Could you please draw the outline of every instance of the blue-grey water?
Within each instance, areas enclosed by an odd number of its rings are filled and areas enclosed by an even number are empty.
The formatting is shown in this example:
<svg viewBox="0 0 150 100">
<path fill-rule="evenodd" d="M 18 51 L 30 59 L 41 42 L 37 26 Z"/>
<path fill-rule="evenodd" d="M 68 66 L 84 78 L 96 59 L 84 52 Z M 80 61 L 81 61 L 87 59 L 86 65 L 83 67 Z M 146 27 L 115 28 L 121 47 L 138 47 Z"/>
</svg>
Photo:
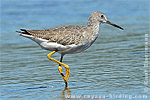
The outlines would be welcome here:
<svg viewBox="0 0 150 100">
<path fill-rule="evenodd" d="M 98 99 L 101 95 L 103 100 L 108 99 L 144 99 L 142 98 L 148 99 L 150 95 L 149 84 L 149 74 L 147 72 L 149 68 L 148 66 L 144 66 L 145 60 L 145 55 L 149 55 L 149 52 L 145 53 L 146 42 L 150 43 L 144 36 L 150 36 L 150 0 L 0 0 L 0 48 L 0 64 L 1 68 L 0 81 L 0 99 L 3 100 L 51 100 L 65 99 L 67 95 L 74 99 Z M 48 60 L 46 56 L 50 51 L 42 50 L 37 44 L 30 40 L 20 36 L 15 32 L 21 28 L 32 30 L 41 29 L 46 29 L 58 26 L 69 25 L 86 25 L 89 16 L 92 11 L 100 11 L 106 14 L 108 20 L 121 26 L 125 29 L 124 31 L 106 24 L 101 25 L 98 39 L 96 41 L 89 49 L 78 54 L 69 55 L 65 55 L 63 62 L 70 66 L 71 72 L 68 89 L 65 89 L 63 81 L 57 69 L 58 64 Z M 55 53 L 53 57 L 58 60 L 60 59 L 60 54 Z"/>
</svg>

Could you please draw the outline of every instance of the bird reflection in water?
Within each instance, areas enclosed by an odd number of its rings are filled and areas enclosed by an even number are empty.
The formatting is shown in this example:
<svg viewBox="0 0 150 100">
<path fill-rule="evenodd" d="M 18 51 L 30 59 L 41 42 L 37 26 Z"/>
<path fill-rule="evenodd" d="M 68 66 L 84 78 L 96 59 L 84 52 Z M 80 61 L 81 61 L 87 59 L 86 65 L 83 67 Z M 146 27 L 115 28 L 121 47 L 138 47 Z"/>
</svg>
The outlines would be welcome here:
<svg viewBox="0 0 150 100">
<path fill-rule="evenodd" d="M 71 92 L 69 88 L 65 87 L 61 94 L 61 98 L 62 100 L 71 98 Z"/>
</svg>

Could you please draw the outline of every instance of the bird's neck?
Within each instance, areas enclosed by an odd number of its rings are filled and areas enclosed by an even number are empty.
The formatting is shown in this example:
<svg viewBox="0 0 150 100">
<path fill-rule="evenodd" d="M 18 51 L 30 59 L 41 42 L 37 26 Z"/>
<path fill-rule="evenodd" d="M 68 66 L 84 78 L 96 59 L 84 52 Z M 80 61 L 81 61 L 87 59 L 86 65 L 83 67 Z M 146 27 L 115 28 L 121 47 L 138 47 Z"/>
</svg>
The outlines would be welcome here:
<svg viewBox="0 0 150 100">
<path fill-rule="evenodd" d="M 99 26 L 101 23 L 100 22 L 95 20 L 96 19 L 90 18 L 89 17 L 88 24 L 88 28 L 89 26 L 92 30 L 94 34 L 98 34 L 99 30 Z"/>
<path fill-rule="evenodd" d="M 88 21 L 88 26 L 87 26 L 90 32 L 86 35 L 89 35 L 87 36 L 89 40 L 93 41 L 91 43 L 91 44 L 97 39 L 99 31 L 99 25 L 100 25 L 99 21 L 96 21 L 96 19 L 90 17 Z"/>
</svg>

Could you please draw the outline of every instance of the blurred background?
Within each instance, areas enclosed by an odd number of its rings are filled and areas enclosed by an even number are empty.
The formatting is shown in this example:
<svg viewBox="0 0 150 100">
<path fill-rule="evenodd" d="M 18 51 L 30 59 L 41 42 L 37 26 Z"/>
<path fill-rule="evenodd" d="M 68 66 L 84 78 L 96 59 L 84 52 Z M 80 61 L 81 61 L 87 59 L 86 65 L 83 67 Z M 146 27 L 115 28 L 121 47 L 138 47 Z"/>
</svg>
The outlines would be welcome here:
<svg viewBox="0 0 150 100">
<path fill-rule="evenodd" d="M 35 100 L 40 99 L 44 100 L 57 99 L 64 99 L 67 95 L 72 96 L 83 95 L 104 95 L 109 99 L 109 94 L 124 94 L 136 96 L 143 95 L 150 96 L 149 87 L 149 83 L 144 85 L 145 79 L 145 72 L 149 68 L 144 66 L 145 48 L 145 34 L 150 35 L 150 0 L 0 0 L 0 59 L 1 73 L 0 77 L 1 83 L 1 99 L 6 100 L 16 100 L 31 99 Z M 82 53 L 71 55 L 66 55 L 64 58 L 64 62 L 70 66 L 71 70 L 71 75 L 69 81 L 69 88 L 65 90 L 63 81 L 57 69 L 58 65 L 48 60 L 46 56 L 49 52 L 40 48 L 37 44 L 30 40 L 19 36 L 19 34 L 15 32 L 22 28 L 30 30 L 35 30 L 46 29 L 58 26 L 69 25 L 87 25 L 88 17 L 94 11 L 100 11 L 106 14 L 107 19 L 116 24 L 122 26 L 125 30 L 123 31 L 106 24 L 101 25 L 98 39 L 96 41 L 91 47 Z M 58 60 L 60 59 L 60 54 L 55 54 L 53 57 Z"/>
</svg>

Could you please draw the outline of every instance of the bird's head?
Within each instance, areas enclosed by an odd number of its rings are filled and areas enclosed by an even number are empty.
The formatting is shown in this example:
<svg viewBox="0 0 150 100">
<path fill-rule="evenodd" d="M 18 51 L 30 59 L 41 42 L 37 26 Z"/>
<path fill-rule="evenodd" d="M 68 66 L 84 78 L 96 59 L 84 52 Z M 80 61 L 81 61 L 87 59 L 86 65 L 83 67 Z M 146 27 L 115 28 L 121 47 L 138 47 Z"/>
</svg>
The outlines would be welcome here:
<svg viewBox="0 0 150 100">
<path fill-rule="evenodd" d="M 93 22 L 106 23 L 118 28 L 122 29 L 123 31 L 123 28 L 115 24 L 114 24 L 107 20 L 107 19 L 104 13 L 97 11 L 96 11 L 92 13 L 89 18 L 89 21 Z"/>
</svg>

